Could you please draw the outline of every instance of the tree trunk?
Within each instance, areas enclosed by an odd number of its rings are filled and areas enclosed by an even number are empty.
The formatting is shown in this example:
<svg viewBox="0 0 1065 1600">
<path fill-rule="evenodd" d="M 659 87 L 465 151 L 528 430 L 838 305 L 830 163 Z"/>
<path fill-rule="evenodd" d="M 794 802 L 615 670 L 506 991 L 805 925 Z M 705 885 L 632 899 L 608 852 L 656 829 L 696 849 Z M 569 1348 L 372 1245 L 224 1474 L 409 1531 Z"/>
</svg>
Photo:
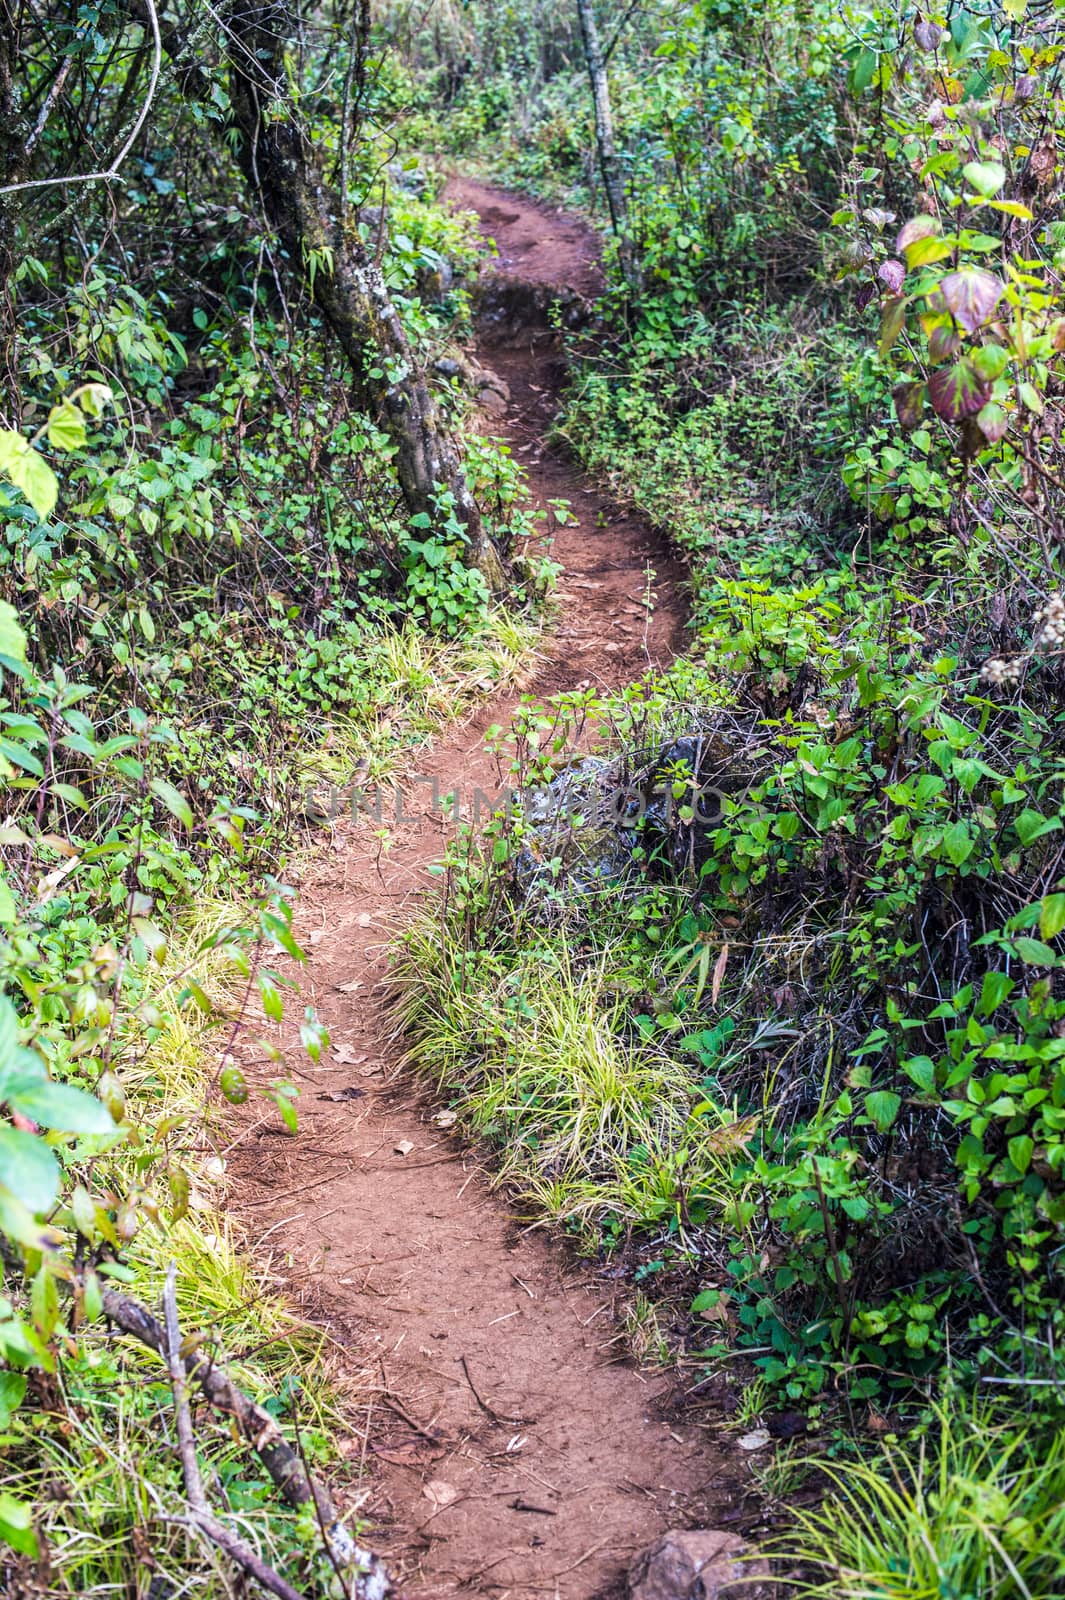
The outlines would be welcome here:
<svg viewBox="0 0 1065 1600">
<path fill-rule="evenodd" d="M 612 228 L 618 240 L 619 255 L 626 278 L 630 278 L 632 266 L 631 254 L 625 234 L 626 206 L 623 179 L 615 142 L 608 78 L 592 0 L 577 0 L 577 5 L 586 62 L 594 105 L 596 145 Z"/>
<path fill-rule="evenodd" d="M 377 419 L 396 445 L 395 470 L 408 511 L 428 514 L 436 526 L 441 520 L 435 501 L 442 490 L 450 493 L 469 540 L 469 563 L 479 568 L 493 592 L 502 589 L 505 574 L 498 554 L 484 530 L 454 443 L 448 436 L 391 299 L 380 268 L 368 254 L 354 227 L 343 225 L 341 199 L 325 182 L 321 157 L 300 127 L 285 69 L 285 45 L 295 34 L 293 19 L 284 0 L 236 0 L 227 17 L 231 107 L 240 136 L 240 165 L 297 271 L 305 267 L 315 301 L 349 361 L 357 403 Z"/>
</svg>

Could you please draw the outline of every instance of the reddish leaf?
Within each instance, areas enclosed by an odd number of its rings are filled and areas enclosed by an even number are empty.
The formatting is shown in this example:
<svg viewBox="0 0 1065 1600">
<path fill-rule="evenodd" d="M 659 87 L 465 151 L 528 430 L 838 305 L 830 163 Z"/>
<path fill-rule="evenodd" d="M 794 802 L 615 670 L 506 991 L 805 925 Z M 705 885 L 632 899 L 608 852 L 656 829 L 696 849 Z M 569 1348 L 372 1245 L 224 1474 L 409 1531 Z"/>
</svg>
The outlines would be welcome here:
<svg viewBox="0 0 1065 1600">
<path fill-rule="evenodd" d="M 986 403 L 977 414 L 975 420 L 985 439 L 992 444 L 999 442 L 1006 434 L 1008 427 L 1008 418 L 1002 406 L 993 401 Z"/>
<path fill-rule="evenodd" d="M 914 36 L 917 46 L 923 51 L 930 53 L 936 51 L 943 34 L 943 30 L 938 24 L 921 18 L 916 24 L 914 30 Z"/>
<path fill-rule="evenodd" d="M 890 259 L 883 262 L 878 269 L 878 276 L 892 295 L 899 295 L 902 289 L 906 274 L 906 269 L 903 263 L 895 259 Z"/>
<path fill-rule="evenodd" d="M 925 386 L 923 382 L 915 381 L 898 385 L 893 391 L 893 398 L 900 425 L 904 431 L 910 432 L 919 425 L 923 412 L 925 396 Z"/>
<path fill-rule="evenodd" d="M 865 282 L 856 289 L 855 300 L 858 310 L 864 310 L 876 296 L 876 289 L 873 283 Z"/>
<path fill-rule="evenodd" d="M 983 269 L 967 268 L 945 275 L 938 286 L 947 307 L 959 325 L 967 332 L 973 332 L 989 320 L 1004 292 L 1004 286 L 998 278 Z"/>
<path fill-rule="evenodd" d="M 934 363 L 941 363 L 951 359 L 958 354 L 961 347 L 961 340 L 954 327 L 953 323 L 945 319 L 935 318 L 924 318 L 922 323 L 928 339 L 929 356 Z"/>
<path fill-rule="evenodd" d="M 920 214 L 904 224 L 896 239 L 896 251 L 901 254 L 918 239 L 942 233 L 941 225 L 938 219 L 928 214 Z"/>
<path fill-rule="evenodd" d="M 990 398 L 990 386 L 983 382 L 972 362 L 967 358 L 963 358 L 950 368 L 940 369 L 930 375 L 928 382 L 929 395 L 935 412 L 945 420 L 958 421 L 979 411 Z"/>
</svg>

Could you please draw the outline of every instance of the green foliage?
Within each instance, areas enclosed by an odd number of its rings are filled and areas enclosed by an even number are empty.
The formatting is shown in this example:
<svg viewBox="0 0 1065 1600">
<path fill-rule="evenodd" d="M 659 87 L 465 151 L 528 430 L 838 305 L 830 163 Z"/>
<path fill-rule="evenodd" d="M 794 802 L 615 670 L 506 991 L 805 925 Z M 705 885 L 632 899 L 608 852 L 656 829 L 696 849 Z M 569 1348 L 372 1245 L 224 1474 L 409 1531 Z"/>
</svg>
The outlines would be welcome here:
<svg viewBox="0 0 1065 1600">
<path fill-rule="evenodd" d="M 1065 1486 L 1065 1436 L 1058 1434 L 1045 1454 L 1024 1427 L 951 1399 L 935 1410 L 928 1436 L 906 1449 L 886 1445 L 880 1458 L 827 1469 L 831 1489 L 823 1508 L 795 1512 L 797 1531 L 778 1540 L 779 1552 L 811 1574 L 797 1583 L 797 1594 L 849 1600 L 914 1600 L 933 1595 L 978 1595 L 989 1600 L 1054 1600 L 1065 1580 L 1063 1501 Z"/>
</svg>

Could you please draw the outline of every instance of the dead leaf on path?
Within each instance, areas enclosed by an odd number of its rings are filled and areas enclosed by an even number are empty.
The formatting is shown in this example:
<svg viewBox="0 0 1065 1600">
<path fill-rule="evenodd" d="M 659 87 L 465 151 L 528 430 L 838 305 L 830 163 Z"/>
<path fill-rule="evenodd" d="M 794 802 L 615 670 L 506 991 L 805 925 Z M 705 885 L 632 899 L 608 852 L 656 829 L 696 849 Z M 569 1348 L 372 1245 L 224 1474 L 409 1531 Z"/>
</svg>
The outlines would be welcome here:
<svg viewBox="0 0 1065 1600">
<path fill-rule="evenodd" d="M 771 1442 L 771 1436 L 767 1428 L 759 1428 L 741 1437 L 738 1441 L 739 1447 L 747 1451 L 756 1451 L 762 1449 Z"/>
<path fill-rule="evenodd" d="M 341 1064 L 354 1065 L 362 1063 L 368 1058 L 365 1052 L 357 1055 L 352 1052 L 347 1044 L 342 1043 L 335 1046 L 333 1052 L 336 1061 Z"/>
<path fill-rule="evenodd" d="M 415 1146 L 412 1141 L 404 1139 L 397 1142 L 393 1148 L 396 1153 L 404 1157 L 414 1150 Z"/>
<path fill-rule="evenodd" d="M 343 984 L 337 985 L 338 992 L 345 993 L 353 993 L 362 987 L 362 980 L 351 980 Z"/>
<path fill-rule="evenodd" d="M 458 1113 L 452 1110 L 442 1110 L 434 1115 L 433 1122 L 436 1127 L 442 1129 L 450 1128 L 457 1122 Z"/>
<path fill-rule="evenodd" d="M 365 1090 L 352 1086 L 339 1090 L 319 1093 L 317 1097 L 318 1101 L 337 1102 L 351 1101 L 365 1096 Z"/>
<path fill-rule="evenodd" d="M 439 1508 L 444 1508 L 454 1503 L 460 1496 L 460 1492 L 457 1487 L 443 1480 L 432 1479 L 423 1486 L 423 1495 Z"/>
<path fill-rule="evenodd" d="M 358 926 L 365 928 L 370 926 L 372 922 L 372 918 L 371 914 L 367 912 L 358 914 L 357 921 Z"/>
</svg>

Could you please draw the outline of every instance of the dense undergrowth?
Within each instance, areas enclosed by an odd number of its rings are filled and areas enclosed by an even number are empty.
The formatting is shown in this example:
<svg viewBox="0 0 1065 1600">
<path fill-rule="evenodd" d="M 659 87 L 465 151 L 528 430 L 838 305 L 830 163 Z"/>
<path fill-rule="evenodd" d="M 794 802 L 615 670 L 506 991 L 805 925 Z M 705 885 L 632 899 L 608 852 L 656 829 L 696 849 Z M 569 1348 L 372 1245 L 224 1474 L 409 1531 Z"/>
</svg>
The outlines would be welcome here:
<svg viewBox="0 0 1065 1600">
<path fill-rule="evenodd" d="M 595 472 L 671 532 L 693 564 L 693 646 L 671 672 L 613 701 L 530 707 L 512 746 L 514 778 L 532 797 L 456 853 L 442 897 L 409 936 L 403 1004 L 418 1059 L 453 1095 L 469 1126 L 500 1145 L 504 1175 L 526 1202 L 626 1266 L 675 1349 L 714 1366 L 747 1351 L 758 1375 L 741 1408 L 802 1406 L 832 1455 L 864 1437 L 872 1465 L 831 1480 L 840 1495 L 806 1520 L 801 1544 L 830 1595 L 1054 1596 L 1065 1584 L 1059 1517 L 1065 1225 L 1065 928 L 1061 415 L 1062 281 L 1060 18 L 1053 5 L 840 6 L 693 2 L 635 7 L 609 61 L 616 139 L 629 203 L 599 324 L 577 337 L 561 435 Z M 592 195 L 599 161 L 576 22 L 565 7 L 550 3 L 449 13 L 429 52 L 411 46 L 414 130 L 424 143 L 551 194 Z M 596 723 L 602 754 L 573 773 L 575 740 Z M 803 1451 L 777 1477 L 799 1483 Z M 885 1429 L 901 1441 L 875 1456 Z"/>
<path fill-rule="evenodd" d="M 505 610 L 470 557 L 467 525 L 454 493 L 441 486 L 431 509 L 411 513 L 392 435 L 359 389 L 410 379 L 367 347 L 356 375 L 328 330 L 315 290 L 342 270 L 327 246 L 294 250 L 242 177 L 235 94 L 245 92 L 226 20 L 199 7 L 166 13 L 157 82 L 148 9 L 43 7 L 0 17 L 0 157 L 14 193 L 0 192 L 0 368 L 4 377 L 0 458 L 0 774 L 5 810 L 0 835 L 0 1244 L 0 1587 L 6 1595 L 235 1594 L 232 1565 L 190 1524 L 169 1379 L 158 1360 L 101 1321 L 101 1293 L 110 1283 L 156 1309 L 168 1261 L 177 1261 L 180 1328 L 296 1438 L 309 1466 L 337 1465 L 344 1409 L 323 1338 L 294 1319 L 224 1214 L 229 1107 L 252 1093 L 237 1057 L 293 1133 L 298 1098 L 290 1065 L 267 1034 L 289 1002 L 282 965 L 297 958 L 286 873 L 323 785 L 379 780 L 493 684 L 512 681 L 531 645 L 542 572 L 516 566 Z M 338 14 L 303 19 L 287 81 L 303 147 L 328 156 L 350 217 L 353 256 L 425 371 L 468 334 L 468 302 L 454 275 L 474 260 L 467 227 L 435 200 L 436 179 L 394 153 L 394 69 L 366 36 L 336 52 Z M 290 1584 L 335 1587 L 313 1512 L 291 1513 L 234 1423 L 197 1407 L 199 1459 L 211 1504 Z M 435 416 L 463 438 L 467 481 L 501 552 L 533 528 L 519 470 L 504 449 L 478 436 L 459 383 L 435 372 Z M 150 81 L 149 114 L 115 184 L 66 186 L 129 126 Z M 313 1058 L 329 1041 L 310 1011 L 298 1030 Z M 195 28 L 195 68 L 183 48 L 183 27 Z"/>
</svg>

